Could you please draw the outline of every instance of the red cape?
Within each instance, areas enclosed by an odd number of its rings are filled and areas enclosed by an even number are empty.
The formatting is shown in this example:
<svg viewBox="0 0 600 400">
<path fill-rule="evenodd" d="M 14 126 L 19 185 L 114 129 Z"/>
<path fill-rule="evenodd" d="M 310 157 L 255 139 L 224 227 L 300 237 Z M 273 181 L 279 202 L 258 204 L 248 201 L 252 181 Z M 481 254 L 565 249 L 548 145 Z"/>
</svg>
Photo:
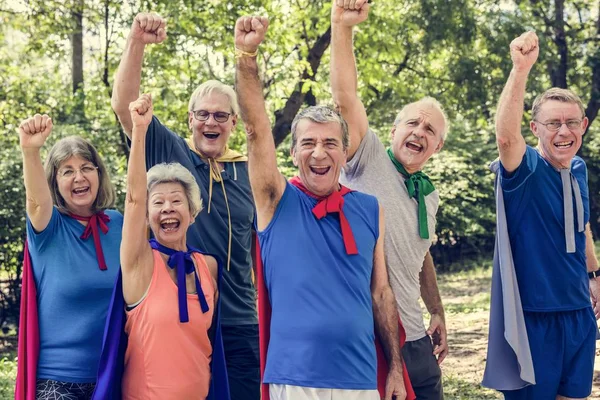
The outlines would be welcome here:
<svg viewBox="0 0 600 400">
<path fill-rule="evenodd" d="M 15 394 L 15 400 L 35 400 L 36 390 L 37 365 L 39 354 L 39 332 L 37 302 L 37 294 L 31 261 L 28 249 L 27 240 L 25 240 L 24 249 L 24 257 L 22 273 L 22 281 L 20 305 L 20 315 L 18 331 L 18 361 Z"/>
<path fill-rule="evenodd" d="M 266 363 L 267 352 L 270 336 L 271 307 L 268 294 L 264 280 L 263 273 L 262 259 L 260 255 L 260 248 L 257 236 L 255 252 L 253 256 L 256 269 L 256 284 L 258 292 L 259 343 L 260 349 L 260 377 L 262 383 L 263 380 Z M 381 398 L 385 398 L 385 389 L 388 372 L 388 366 L 379 340 L 376 336 L 375 341 L 377 356 L 377 382 L 378 388 Z M 411 400 L 417 399 L 416 398 L 403 360 L 403 373 L 404 383 L 407 394 L 406 399 Z M 406 334 L 399 317 L 399 331 L 400 349 L 404 345 L 406 338 Z M 269 391 L 268 384 L 263 383 L 261 388 L 262 396 L 262 400 L 269 400 Z"/>
</svg>

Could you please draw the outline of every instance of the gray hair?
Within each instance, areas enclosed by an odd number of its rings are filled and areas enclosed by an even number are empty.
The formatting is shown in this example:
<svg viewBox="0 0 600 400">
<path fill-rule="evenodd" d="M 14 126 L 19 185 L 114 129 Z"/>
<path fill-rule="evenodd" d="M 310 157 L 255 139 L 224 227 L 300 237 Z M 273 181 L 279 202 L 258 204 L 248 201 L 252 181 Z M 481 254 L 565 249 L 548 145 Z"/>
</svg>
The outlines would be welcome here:
<svg viewBox="0 0 600 400">
<path fill-rule="evenodd" d="M 541 94 L 536 97 L 533 103 L 532 108 L 532 120 L 536 120 L 540 110 L 541 106 L 546 102 L 550 100 L 554 100 L 565 103 L 577 104 L 580 109 L 582 114 L 582 118 L 585 117 L 585 109 L 582 101 L 578 95 L 569 89 L 564 89 L 555 87 L 547 90 Z"/>
<path fill-rule="evenodd" d="M 189 170 L 178 163 L 161 163 L 155 165 L 147 171 L 147 192 L 149 193 L 156 185 L 164 183 L 179 183 L 183 187 L 189 206 L 192 219 L 195 219 L 202 209 L 202 201 L 198 184 L 196 180 Z"/>
<path fill-rule="evenodd" d="M 192 94 L 189 101 L 188 110 L 189 112 L 193 111 L 196 103 L 198 99 L 201 99 L 213 93 L 221 94 L 228 98 L 232 115 L 239 115 L 239 107 L 236 93 L 232 87 L 224 84 L 216 80 L 210 80 L 203 83 L 196 88 Z"/>
<path fill-rule="evenodd" d="M 417 101 L 408 104 L 403 107 L 399 112 L 394 122 L 394 127 L 401 121 L 404 116 L 405 110 L 410 106 L 417 104 L 421 104 L 432 107 L 437 110 L 442 114 L 444 122 L 444 127 L 441 133 L 442 140 L 445 140 L 449 130 L 449 124 L 448 117 L 443 107 L 439 101 L 432 97 L 426 96 Z"/>
<path fill-rule="evenodd" d="M 343 117 L 332 108 L 325 106 L 312 106 L 306 108 L 298 113 L 295 117 L 292 123 L 291 128 L 292 141 L 291 148 L 294 149 L 297 143 L 297 125 L 302 120 L 310 120 L 310 121 L 322 124 L 333 122 L 340 125 L 342 132 L 342 146 L 345 151 L 349 146 L 349 134 L 347 122 L 343 118 Z"/>
<path fill-rule="evenodd" d="M 49 152 L 45 162 L 45 172 L 52 198 L 54 204 L 61 213 L 69 213 L 65 200 L 58 190 L 57 173 L 61 163 L 73 156 L 78 156 L 97 166 L 99 185 L 97 195 L 92 205 L 91 211 L 94 213 L 114 206 L 116 198 L 116 192 L 104 163 L 94 146 L 88 141 L 78 136 L 69 136 L 60 140 L 53 145 Z"/>
</svg>

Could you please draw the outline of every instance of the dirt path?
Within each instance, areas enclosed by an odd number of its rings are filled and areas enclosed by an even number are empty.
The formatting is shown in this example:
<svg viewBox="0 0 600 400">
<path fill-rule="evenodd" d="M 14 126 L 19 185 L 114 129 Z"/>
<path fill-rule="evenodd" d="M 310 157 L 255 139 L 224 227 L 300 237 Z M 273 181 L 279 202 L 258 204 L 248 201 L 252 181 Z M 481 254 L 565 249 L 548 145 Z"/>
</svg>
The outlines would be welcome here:
<svg viewBox="0 0 600 400">
<path fill-rule="evenodd" d="M 480 384 L 482 379 L 486 356 L 491 278 L 491 269 L 477 269 L 472 271 L 453 274 L 445 274 L 439 276 L 440 289 L 445 306 L 449 335 L 450 352 L 442 366 L 444 377 L 444 388 L 447 400 L 472 400 L 499 399 L 503 397 L 496 392 L 483 388 Z M 593 392 L 589 399 L 600 399 L 600 345 L 596 355 Z"/>
</svg>

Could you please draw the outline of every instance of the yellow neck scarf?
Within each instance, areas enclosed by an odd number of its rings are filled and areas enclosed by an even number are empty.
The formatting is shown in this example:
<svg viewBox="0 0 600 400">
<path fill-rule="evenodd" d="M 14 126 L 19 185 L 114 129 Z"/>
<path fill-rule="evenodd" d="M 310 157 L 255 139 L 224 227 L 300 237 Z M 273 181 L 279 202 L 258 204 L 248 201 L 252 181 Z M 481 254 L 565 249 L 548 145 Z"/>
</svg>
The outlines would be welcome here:
<svg viewBox="0 0 600 400">
<path fill-rule="evenodd" d="M 232 150 L 226 145 L 222 155 L 216 158 L 209 158 L 200 153 L 196 148 L 191 138 L 187 138 L 186 142 L 189 148 L 206 162 L 208 163 L 210 171 L 208 209 L 209 214 L 211 209 L 212 192 L 213 180 L 221 185 L 227 210 L 228 222 L 228 247 L 227 270 L 229 271 L 230 267 L 232 235 L 231 222 L 231 216 L 225 186 L 223 181 L 219 164 L 221 162 L 243 162 L 247 161 L 247 157 L 236 151 Z"/>
</svg>

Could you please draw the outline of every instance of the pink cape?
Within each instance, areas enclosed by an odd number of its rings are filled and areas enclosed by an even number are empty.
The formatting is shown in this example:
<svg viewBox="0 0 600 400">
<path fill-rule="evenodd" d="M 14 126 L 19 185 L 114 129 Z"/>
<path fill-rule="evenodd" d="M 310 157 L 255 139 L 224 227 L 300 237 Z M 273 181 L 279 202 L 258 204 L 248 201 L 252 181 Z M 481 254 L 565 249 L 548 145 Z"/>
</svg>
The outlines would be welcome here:
<svg viewBox="0 0 600 400">
<path fill-rule="evenodd" d="M 15 394 L 15 400 L 35 400 L 36 388 L 37 367 L 39 352 L 39 333 L 37 299 L 37 294 L 31 261 L 28 249 L 27 240 L 25 240 L 24 249 L 24 257 L 22 275 L 22 282 L 20 306 L 20 313 L 18 339 L 18 361 Z"/>
</svg>

